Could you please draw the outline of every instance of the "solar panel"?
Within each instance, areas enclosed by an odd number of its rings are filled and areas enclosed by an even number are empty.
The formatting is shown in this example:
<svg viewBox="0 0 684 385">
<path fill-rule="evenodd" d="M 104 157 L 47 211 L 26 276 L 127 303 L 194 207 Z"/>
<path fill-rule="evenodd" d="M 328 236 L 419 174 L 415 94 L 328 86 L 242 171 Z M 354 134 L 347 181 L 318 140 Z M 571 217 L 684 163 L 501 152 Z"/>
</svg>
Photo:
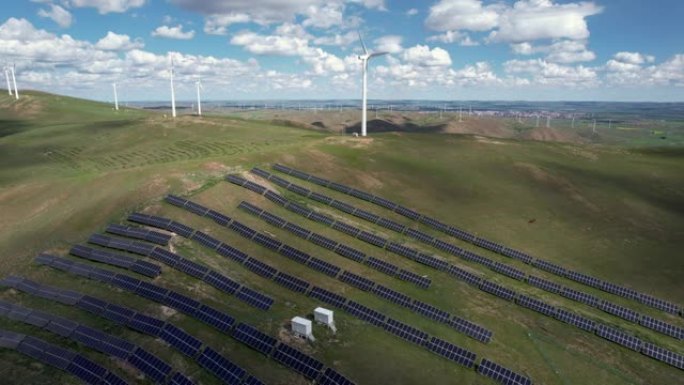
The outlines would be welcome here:
<svg viewBox="0 0 684 385">
<path fill-rule="evenodd" d="M 233 294 L 240 286 L 240 284 L 223 275 L 219 273 L 214 271 L 210 271 L 203 279 L 203 281 L 216 288 L 224 292 L 229 294 Z"/>
<path fill-rule="evenodd" d="M 291 183 L 287 180 L 279 177 L 275 175 L 271 175 L 269 178 L 269 180 L 280 186 L 285 187 L 287 188 L 290 184 Z"/>
<path fill-rule="evenodd" d="M 170 291 L 164 301 L 165 304 L 173 308 L 183 312 L 187 314 L 193 314 L 196 308 L 200 306 L 199 302 L 193 299 L 173 291 Z"/>
<path fill-rule="evenodd" d="M 79 342 L 91 348 L 99 351 L 111 356 L 117 357 L 125 360 L 131 353 L 135 346 L 131 343 L 127 341 L 107 334 L 97 330 L 80 324 L 69 338 L 75 341 Z"/>
<path fill-rule="evenodd" d="M 105 310 L 107 303 L 97 298 L 85 295 L 87 296 L 82 297 L 80 301 L 75 304 L 78 308 L 85 310 L 94 314 L 99 315 Z"/>
<path fill-rule="evenodd" d="M 54 318 L 46 325 L 45 329 L 64 337 L 69 337 L 74 331 L 78 327 L 78 323 L 62 318 Z"/>
<path fill-rule="evenodd" d="M 178 261 L 179 261 L 180 257 L 174 253 L 164 249 L 157 247 L 152 252 L 150 255 L 151 258 L 158 260 L 167 265 L 173 268 Z"/>
<path fill-rule="evenodd" d="M 276 226 L 280 228 L 284 226 L 288 222 L 282 218 L 272 214 L 265 211 L 260 215 L 260 218 L 272 225 Z"/>
<path fill-rule="evenodd" d="M 389 242 L 386 247 L 386 250 L 413 260 L 418 255 L 417 251 L 410 248 L 393 242 Z"/>
<path fill-rule="evenodd" d="M 130 270 L 137 273 L 151 278 L 155 278 L 161 274 L 161 267 L 157 265 L 144 261 L 137 261 L 131 265 Z"/>
<path fill-rule="evenodd" d="M 222 380 L 225 384 L 240 384 L 242 379 L 246 374 L 245 370 L 236 365 L 216 351 L 208 347 L 207 347 L 197 359 L 198 364 L 212 373 Z"/>
<path fill-rule="evenodd" d="M 291 202 L 290 202 L 284 207 L 290 211 L 291 211 L 302 216 L 307 217 L 312 213 L 312 210 L 308 209 L 305 207 L 301 205 Z"/>
<path fill-rule="evenodd" d="M 352 381 L 343 376 L 331 368 L 327 368 L 324 373 L 317 382 L 317 384 L 322 385 L 356 385 Z"/>
<path fill-rule="evenodd" d="M 467 250 L 463 250 L 463 252 L 459 255 L 462 259 L 480 264 L 484 266 L 490 267 L 493 265 L 494 261 L 488 258 L 479 255 Z"/>
<path fill-rule="evenodd" d="M 400 224 L 389 219 L 385 218 L 379 218 L 379 219 L 376 224 L 378 225 L 399 233 L 403 233 L 406 229 L 406 226 Z"/>
<path fill-rule="evenodd" d="M 196 356 L 202 344 L 202 342 L 181 329 L 169 323 L 166 323 L 158 337 L 170 344 L 182 353 L 190 357 Z"/>
<path fill-rule="evenodd" d="M 202 205 L 188 200 L 185 205 L 184 208 L 189 211 L 194 213 L 200 216 L 204 216 L 210 210 Z"/>
<path fill-rule="evenodd" d="M 446 232 L 450 235 L 468 242 L 473 242 L 476 238 L 475 236 L 465 231 L 452 226 L 449 226 Z"/>
<path fill-rule="evenodd" d="M 321 214 L 316 212 L 311 212 L 311 213 L 308 218 L 311 220 L 324 224 L 328 226 L 331 226 L 335 221 L 334 219 L 326 215 Z"/>
<path fill-rule="evenodd" d="M 370 194 L 353 188 L 347 193 L 350 195 L 363 200 L 367 201 L 371 201 L 373 197 L 374 196 Z"/>
<path fill-rule="evenodd" d="M 433 246 L 436 248 L 454 255 L 461 256 L 459 255 L 463 254 L 463 249 L 460 248 L 452 244 L 442 241 L 438 239 L 435 239 L 434 244 Z"/>
<path fill-rule="evenodd" d="M 432 336 L 430 342 L 425 346 L 431 351 L 450 360 L 455 362 L 468 368 L 473 368 L 476 357 L 476 354 L 448 342 Z"/>
<path fill-rule="evenodd" d="M 640 314 L 632 310 L 612 303 L 605 300 L 599 303 L 599 309 L 616 316 L 622 318 L 631 322 L 638 323 L 641 318 Z"/>
<path fill-rule="evenodd" d="M 311 235 L 311 231 L 290 222 L 285 225 L 284 228 L 286 230 L 301 238 L 306 239 Z"/>
<path fill-rule="evenodd" d="M 663 348 L 657 346 L 651 343 L 646 342 L 642 345 L 641 352 L 645 355 L 651 357 L 655 359 L 673 366 L 680 369 L 684 369 L 684 356 L 667 350 Z"/>
<path fill-rule="evenodd" d="M 274 281 L 282 286 L 283 286 L 290 290 L 301 293 L 305 293 L 309 289 L 310 285 L 309 283 L 303 280 L 287 274 L 280 272 L 276 277 Z"/>
<path fill-rule="evenodd" d="M 229 315 L 213 308 L 209 306 L 203 304 L 195 310 L 193 316 L 197 319 L 210 325 L 222 332 L 228 333 L 235 323 L 235 319 Z"/>
<path fill-rule="evenodd" d="M 240 186 L 244 185 L 247 181 L 247 180 L 239 176 L 235 175 L 228 175 L 226 178 L 226 180 L 234 184 L 236 184 Z"/>
<path fill-rule="evenodd" d="M 322 178 L 317 177 L 312 175 L 310 175 L 309 181 L 313 183 L 317 184 L 321 186 L 327 187 L 330 182 Z"/>
<path fill-rule="evenodd" d="M 174 267 L 176 269 L 198 279 L 202 279 L 206 276 L 210 269 L 207 267 L 194 262 L 184 258 L 180 258 L 178 262 Z"/>
<path fill-rule="evenodd" d="M 371 291 L 375 284 L 372 280 L 365 278 L 355 274 L 348 271 L 344 271 L 339 277 L 340 281 L 347 283 L 355 287 L 364 291 Z"/>
<path fill-rule="evenodd" d="M 345 303 L 347 300 L 346 298 L 340 295 L 331 292 L 322 288 L 314 286 L 310 292 L 309 291 L 309 296 L 320 300 L 328 304 L 335 306 L 339 308 L 343 308 Z"/>
<path fill-rule="evenodd" d="M 236 232 L 240 235 L 248 239 L 252 239 L 256 234 L 257 233 L 256 231 L 241 223 L 237 221 L 234 221 L 227 227 Z"/>
<path fill-rule="evenodd" d="M 485 343 L 489 343 L 492 337 L 493 332 L 481 326 L 456 316 L 455 315 L 449 323 L 450 326 L 456 330 L 481 342 Z"/>
<path fill-rule="evenodd" d="M 328 188 L 345 193 L 346 195 L 350 189 L 350 188 L 341 184 L 332 182 L 330 184 L 329 182 Z"/>
<path fill-rule="evenodd" d="M 307 263 L 307 266 L 322 273 L 332 277 L 336 277 L 339 272 L 340 272 L 341 268 L 337 266 L 322 260 L 315 257 L 311 257 Z"/>
<path fill-rule="evenodd" d="M 421 276 L 417 274 L 407 270 L 401 269 L 398 273 L 397 277 L 402 280 L 412 283 L 422 288 L 427 289 L 431 285 L 431 281 L 429 278 Z"/>
<path fill-rule="evenodd" d="M 267 296 L 245 286 L 243 286 L 236 292 L 235 297 L 259 309 L 264 310 L 269 310 L 275 300 Z"/>
<path fill-rule="evenodd" d="M 540 300 L 527 296 L 523 295 L 519 295 L 516 299 L 516 303 L 521 306 L 528 308 L 550 317 L 554 317 L 556 313 L 557 309 L 554 307 Z"/>
<path fill-rule="evenodd" d="M 369 257 L 366 261 L 366 264 L 370 267 L 376 270 L 392 276 L 396 275 L 399 269 L 397 266 L 392 264 L 388 262 L 383 261 L 373 257 Z"/>
<path fill-rule="evenodd" d="M 274 169 L 281 172 L 288 174 L 293 170 L 290 168 L 279 164 L 275 164 L 271 167 Z"/>
<path fill-rule="evenodd" d="M 435 242 L 435 238 L 431 236 L 430 235 L 417 230 L 411 228 L 407 228 L 405 232 L 405 235 L 418 240 L 424 243 L 431 245 Z"/>
<path fill-rule="evenodd" d="M 345 311 L 357 317 L 374 325 L 378 326 L 382 326 L 385 321 L 386 317 L 385 315 L 381 313 L 356 302 L 351 300 L 346 303 L 345 307 Z"/>
<path fill-rule="evenodd" d="M 24 321 L 29 324 L 43 328 L 49 323 L 52 318 L 53 317 L 49 314 L 38 310 L 34 310 L 28 315 Z"/>
<path fill-rule="evenodd" d="M 245 267 L 258 275 L 259 275 L 268 279 L 272 279 L 275 274 L 277 273 L 277 269 L 274 268 L 269 265 L 262 262 L 254 258 L 250 257 L 243 263 Z"/>
<path fill-rule="evenodd" d="M 258 216 L 263 212 L 263 210 L 257 206 L 245 201 L 242 201 L 238 206 L 238 208 L 242 209 L 253 215 Z"/>
<path fill-rule="evenodd" d="M 377 215 L 367 211 L 359 209 L 355 209 L 357 210 L 352 214 L 355 216 L 375 224 L 377 222 L 381 219 L 381 217 Z"/>
<path fill-rule="evenodd" d="M 135 313 L 133 310 L 120 306 L 111 303 L 106 305 L 105 311 L 100 315 L 103 317 L 113 321 L 124 325 L 128 323 Z"/>
<path fill-rule="evenodd" d="M 207 234 L 200 231 L 196 231 L 192 236 L 191 239 L 198 241 L 201 244 L 213 250 L 217 249 L 221 242 L 215 238 L 214 238 Z"/>
<path fill-rule="evenodd" d="M 534 260 L 534 258 L 520 251 L 504 247 L 500 252 L 501 254 L 512 258 L 517 259 L 527 264 L 532 264 Z M 561 274 L 559 275 L 565 275 L 563 274 L 565 273 Z"/>
<path fill-rule="evenodd" d="M 15 333 L 3 330 L 0 330 L 0 347 L 12 349 L 17 349 L 21 342 L 27 337 L 23 334 Z"/>
<path fill-rule="evenodd" d="M 169 385 L 193 385 L 194 383 L 189 379 L 177 371 L 172 377 L 169 382 Z"/>
<path fill-rule="evenodd" d="M 625 298 L 632 299 L 638 299 L 639 293 L 635 290 L 619 286 L 608 282 L 604 282 L 603 285 L 602 290 Z"/>
<path fill-rule="evenodd" d="M 449 226 L 437 220 L 430 217 L 424 216 L 422 216 L 419 221 L 419 222 L 424 224 L 428 226 L 443 232 L 447 230 Z"/>
<path fill-rule="evenodd" d="M 493 294 L 499 297 L 509 301 L 513 300 L 516 297 L 517 293 L 512 290 L 499 285 L 487 280 L 483 280 L 480 286 L 480 289 L 491 294 Z"/>
<path fill-rule="evenodd" d="M 139 285 L 141 281 L 140 280 L 126 275 L 120 274 L 116 274 L 114 278 L 111 282 L 114 285 L 122 288 L 129 291 L 134 291 Z"/>
<path fill-rule="evenodd" d="M 281 206 L 285 206 L 288 202 L 288 200 L 280 195 L 276 193 L 269 190 L 264 195 L 266 198 L 277 204 Z"/>
<path fill-rule="evenodd" d="M 249 181 L 246 182 L 246 183 L 241 186 L 245 188 L 246 188 L 257 193 L 257 194 L 262 195 L 267 190 L 265 187 L 253 182 Z"/>
<path fill-rule="evenodd" d="M 305 188 L 294 184 L 290 184 L 287 188 L 289 190 L 295 193 L 303 196 L 307 196 L 310 194 L 310 190 L 309 190 Z"/>
<path fill-rule="evenodd" d="M 564 287 L 560 293 L 563 296 L 578 302 L 584 303 L 590 306 L 595 307 L 599 306 L 600 299 L 592 295 L 579 291 L 566 287 Z"/>
<path fill-rule="evenodd" d="M 684 339 L 684 329 L 646 315 L 643 315 L 640 320 L 640 324 L 643 326 L 659 332 L 666 335 L 679 339 Z"/>
<path fill-rule="evenodd" d="M 304 252 L 294 248 L 288 245 L 283 245 L 279 252 L 282 255 L 294 261 L 302 264 L 306 264 L 311 257 L 310 255 Z"/>
<path fill-rule="evenodd" d="M 516 373 L 511 370 L 501 366 L 487 359 L 483 359 L 477 368 L 477 373 L 493 379 L 507 385 L 531 385 L 532 383 L 529 378 Z"/>
<path fill-rule="evenodd" d="M 233 220 L 231 218 L 213 210 L 209 210 L 206 215 L 208 217 L 218 224 L 222 226 L 225 226 Z"/>
<path fill-rule="evenodd" d="M 538 268 L 557 275 L 562 276 L 566 276 L 568 272 L 565 268 L 554 264 L 550 262 L 539 259 L 535 259 L 531 264 Z"/>
<path fill-rule="evenodd" d="M 355 237 L 361 232 L 361 230 L 351 225 L 344 223 L 345 222 L 336 221 L 332 226 L 333 229 L 337 230 L 352 236 Z"/>
<path fill-rule="evenodd" d="M 354 214 L 356 208 L 348 204 L 341 201 L 335 200 L 333 200 L 330 204 L 330 206 L 349 214 Z"/>
<path fill-rule="evenodd" d="M 164 325 L 164 321 L 151 317 L 145 315 L 140 313 L 137 313 L 128 321 L 127 326 L 133 329 L 149 335 L 155 336 L 159 336 L 161 329 Z"/>
<path fill-rule="evenodd" d="M 311 379 L 317 378 L 323 367 L 323 363 L 301 352 L 294 348 L 284 344 L 277 345 L 276 351 L 273 354 L 273 359 Z"/>
<path fill-rule="evenodd" d="M 573 325 L 586 331 L 593 332 L 596 327 L 596 322 L 587 318 L 578 315 L 572 312 L 562 309 L 557 309 L 555 317 L 559 320 L 566 323 Z"/>
<path fill-rule="evenodd" d="M 332 203 L 333 199 L 327 196 L 315 192 L 311 192 L 309 196 L 310 199 L 317 201 L 326 205 L 328 205 Z"/>
<path fill-rule="evenodd" d="M 223 243 L 217 248 L 217 252 L 221 255 L 231 259 L 239 263 L 243 263 L 249 257 L 244 253 L 239 250 L 234 248 L 227 244 Z"/>
<path fill-rule="evenodd" d="M 394 211 L 399 214 L 414 220 L 418 220 L 420 218 L 420 214 L 414 211 L 400 205 L 397 205 Z"/>
<path fill-rule="evenodd" d="M 550 281 L 534 276 L 529 275 L 527 281 L 529 284 L 542 289 L 548 292 L 558 294 L 561 292 L 563 287 L 560 284 Z"/>
<path fill-rule="evenodd" d="M 281 242 L 270 237 L 266 235 L 258 233 L 254 238 L 253 241 L 260 244 L 261 245 L 272 250 L 276 251 L 282 246 Z"/>
<path fill-rule="evenodd" d="M 387 240 L 382 237 L 373 234 L 365 231 L 361 231 L 357 236 L 357 238 L 363 241 L 378 247 L 383 248 L 384 248 L 387 242 Z"/>
<path fill-rule="evenodd" d="M 426 303 L 422 302 L 418 300 L 413 300 L 412 307 L 414 311 L 427 317 L 438 322 L 448 323 L 451 316 L 448 312 L 444 311 Z"/>
<path fill-rule="evenodd" d="M 133 355 L 128 358 L 128 362 L 129 362 L 139 369 L 153 380 L 157 382 L 163 382 L 168 376 L 172 368 L 166 363 L 154 355 L 140 348 L 138 348 Z"/>
<path fill-rule="evenodd" d="M 418 253 L 415 258 L 416 262 L 429 266 L 441 271 L 445 271 L 448 270 L 449 266 L 447 262 L 426 254 L 422 253 Z"/>
<path fill-rule="evenodd" d="M 309 239 L 309 241 L 315 244 L 325 248 L 329 250 L 333 250 L 337 247 L 338 243 L 338 242 L 326 237 L 316 233 L 311 233 L 311 235 Z"/>
<path fill-rule="evenodd" d="M 164 288 L 151 284 L 147 282 L 141 282 L 139 286 L 136 288 L 135 293 L 145 298 L 151 299 L 156 302 L 161 302 L 165 299 L 168 294 L 168 290 Z"/>
<path fill-rule="evenodd" d="M 505 248 L 501 245 L 483 238 L 477 238 L 472 242 L 475 244 L 481 247 L 494 252 L 499 253 Z"/>
<path fill-rule="evenodd" d="M 268 179 L 271 174 L 268 172 L 259 168 L 255 167 L 251 169 L 250 172 L 261 177 Z"/>
<path fill-rule="evenodd" d="M 80 355 L 76 355 L 66 368 L 65 370 L 84 381 L 85 383 L 94 384 L 100 383 L 102 377 L 106 374 L 107 370 L 101 366 L 91 361 Z"/>
<path fill-rule="evenodd" d="M 567 271 L 566 277 L 577 282 L 599 289 L 603 286 L 604 282 L 594 277 L 589 276 L 578 272 L 571 271 Z"/>
<path fill-rule="evenodd" d="M 233 338 L 258 351 L 268 356 L 270 355 L 277 343 L 276 339 L 265 334 L 253 327 L 243 323 L 239 323 L 235 329 L 232 335 Z"/>
<path fill-rule="evenodd" d="M 309 179 L 309 175 L 306 173 L 293 169 L 290 170 L 290 175 L 291 175 L 304 180 L 308 180 Z"/>
<path fill-rule="evenodd" d="M 512 267 L 499 262 L 494 262 L 491 267 L 491 269 L 502 274 L 514 279 L 522 281 L 525 279 L 526 275 L 521 271 Z"/>
<path fill-rule="evenodd" d="M 418 329 L 388 317 L 384 326 L 385 330 L 400 337 L 401 338 L 419 345 L 422 346 L 427 342 L 428 334 Z"/>
<path fill-rule="evenodd" d="M 374 287 L 373 292 L 375 294 L 394 303 L 408 308 L 412 308 L 412 299 L 406 295 L 403 294 L 378 284 Z"/>
<path fill-rule="evenodd" d="M 676 305 L 649 295 L 644 294 L 640 294 L 638 300 L 642 303 L 648 306 L 673 314 L 679 314 L 680 310 L 679 306 Z"/>
<path fill-rule="evenodd" d="M 596 330 L 596 334 L 601 337 L 611 341 L 635 351 L 639 352 L 643 343 L 641 340 L 617 329 L 609 327 L 605 325 L 599 324 Z"/>
<path fill-rule="evenodd" d="M 363 263 L 366 256 L 365 253 L 353 248 L 340 243 L 338 245 L 334 251 L 339 255 L 343 256 L 356 262 Z"/>
</svg>

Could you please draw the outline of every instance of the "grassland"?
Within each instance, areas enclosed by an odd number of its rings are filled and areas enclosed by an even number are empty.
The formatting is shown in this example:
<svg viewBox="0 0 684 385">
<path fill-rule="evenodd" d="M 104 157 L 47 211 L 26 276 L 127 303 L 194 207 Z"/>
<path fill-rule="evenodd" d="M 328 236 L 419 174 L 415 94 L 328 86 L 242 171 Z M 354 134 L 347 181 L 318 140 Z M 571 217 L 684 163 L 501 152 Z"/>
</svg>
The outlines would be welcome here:
<svg viewBox="0 0 684 385">
<path fill-rule="evenodd" d="M 292 274 L 339 293 L 532 377 L 536 384 L 683 384 L 682 372 L 558 322 L 489 296 L 425 267 L 401 259 L 298 217 L 243 189 L 222 181 L 223 175 L 279 162 L 381 195 L 482 236 L 575 269 L 683 304 L 684 261 L 680 257 L 684 242 L 684 154 L 679 146 L 664 148 L 546 142 L 476 136 L 406 133 L 382 133 L 365 140 L 238 117 L 183 117 L 173 122 L 160 115 L 132 109 L 115 112 L 103 104 L 30 92 L 18 103 L 0 95 L 0 275 L 19 274 L 46 283 L 74 288 L 170 320 L 197 335 L 270 385 L 306 383 L 303 378 L 193 320 L 127 293 L 31 263 L 34 256 L 43 251 L 61 253 L 134 210 L 156 213 L 184 222 Z M 198 298 L 293 343 L 361 384 L 494 384 L 486 379 L 338 311 L 336 336 L 318 326 L 313 329 L 318 341 L 312 344 L 291 340 L 286 329 L 290 317 L 309 313 L 319 304 L 307 297 L 295 295 L 190 241 L 175 237 L 172 245 L 180 253 L 274 296 L 276 303 L 270 312 L 259 312 L 187 276 L 165 268 L 157 283 Z M 489 345 L 480 344 L 447 328 L 291 262 L 208 221 L 161 202 L 166 193 L 180 194 L 234 217 L 256 229 L 266 230 L 289 244 L 393 288 L 490 328 L 495 336 Z M 433 286 L 426 291 L 384 276 L 265 224 L 235 208 L 244 199 L 310 229 L 432 278 Z M 61 314 L 132 340 L 168 360 L 203 384 L 217 383 L 192 362 L 153 339 L 71 308 L 3 289 L 1 298 Z M 515 289 L 628 331 L 682 354 L 681 343 L 595 310 L 535 289 L 480 268 L 445 257 Z M 7 350 L 1 350 L 0 371 L 9 382 L 18 384 L 75 383 L 73 378 Z M 81 351 L 135 383 L 135 373 L 127 366 L 30 327 L 0 318 L 0 328 L 26 332 Z M 585 291 L 684 327 L 684 320 L 583 287 Z M 355 224 L 432 253 L 444 254 L 354 219 Z M 355 200 L 354 204 L 407 224 L 406 218 Z M 290 194 L 291 198 L 334 215 L 340 214 Z M 498 255 L 476 250 L 492 259 L 509 262 Z M 351 198 L 325 190 L 326 194 L 347 201 Z M 298 182 L 322 193 L 321 187 Z M 415 226 L 436 236 L 429 228 Z"/>
</svg>

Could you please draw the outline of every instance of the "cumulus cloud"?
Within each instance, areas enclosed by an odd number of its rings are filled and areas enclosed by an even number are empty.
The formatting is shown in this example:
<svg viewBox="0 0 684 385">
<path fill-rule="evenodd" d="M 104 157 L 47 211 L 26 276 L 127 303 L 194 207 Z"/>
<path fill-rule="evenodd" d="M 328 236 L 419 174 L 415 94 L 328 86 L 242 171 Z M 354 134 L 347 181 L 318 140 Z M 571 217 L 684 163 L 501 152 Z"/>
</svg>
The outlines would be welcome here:
<svg viewBox="0 0 684 385">
<path fill-rule="evenodd" d="M 72 7 L 79 8 L 83 8 L 88 7 L 97 9 L 100 14 L 115 13 L 122 13 L 132 8 L 136 8 L 141 7 L 145 4 L 146 0 L 66 0 L 65 3 Z"/>
<path fill-rule="evenodd" d="M 229 13 L 231 14 L 213 15 L 209 16 L 205 19 L 204 32 L 208 34 L 215 35 L 227 35 L 227 30 L 230 25 L 235 24 L 242 23 L 246 23 L 250 21 L 249 15 L 242 13 Z"/>
<path fill-rule="evenodd" d="M 511 44 L 511 48 L 514 53 L 520 55 L 531 55 L 543 53 L 546 54 L 546 60 L 550 62 L 561 63 L 570 63 L 591 61 L 595 60 L 596 56 L 592 51 L 588 50 L 584 41 L 564 40 L 560 40 L 548 45 L 535 46 L 528 42 Z"/>
<path fill-rule="evenodd" d="M 71 13 L 65 9 L 58 5 L 54 4 L 49 4 L 50 8 L 49 10 L 41 8 L 38 12 L 38 16 L 51 19 L 61 27 L 66 28 L 70 27 L 73 22 L 73 18 Z"/>
<path fill-rule="evenodd" d="M 472 39 L 467 33 L 463 33 L 458 31 L 446 31 L 445 33 L 437 35 L 429 36 L 426 40 L 429 42 L 435 42 L 433 41 L 444 43 L 446 44 L 457 43 L 462 46 L 476 46 L 480 44 Z"/>
<path fill-rule="evenodd" d="M 127 51 L 135 49 L 139 49 L 144 47 L 144 43 L 140 39 L 132 40 L 128 35 L 122 34 L 117 34 L 113 32 L 109 31 L 106 36 L 101 39 L 95 44 L 95 48 L 107 51 Z"/>
<path fill-rule="evenodd" d="M 179 24 L 179 25 L 171 27 L 167 26 L 161 26 L 155 29 L 151 34 L 152 36 L 157 37 L 172 39 L 183 40 L 188 40 L 192 39 L 195 35 L 195 30 L 187 31 L 183 31 L 183 26 Z"/>
<path fill-rule="evenodd" d="M 614 55 L 615 60 L 619 61 L 619 62 L 638 65 L 646 63 L 652 63 L 655 61 L 655 57 L 650 55 L 646 55 L 636 52 L 620 52 Z"/>
<path fill-rule="evenodd" d="M 416 8 L 412 8 L 408 10 L 407 10 L 405 14 L 408 16 L 414 16 L 418 14 L 419 12 Z"/>
<path fill-rule="evenodd" d="M 526 76 L 534 83 L 541 85 L 561 85 L 565 87 L 586 87 L 597 86 L 600 82 L 597 71 L 593 68 L 582 66 L 568 66 L 550 62 L 540 59 L 534 59 L 530 60 L 511 60 L 504 63 L 504 69 L 506 73 L 510 74 Z"/>
<path fill-rule="evenodd" d="M 438 3 L 430 7 L 429 14 L 426 20 L 426 26 L 432 30 L 441 31 L 469 30 L 476 31 L 487 31 L 493 29 L 498 25 L 500 13 L 502 6 L 497 4 L 493 5 L 484 6 L 480 0 L 440 0 Z"/>
<path fill-rule="evenodd" d="M 376 47 L 375 50 L 382 52 L 387 52 L 391 54 L 400 52 L 403 50 L 402 43 L 402 37 L 397 35 L 389 35 L 378 38 L 374 42 Z"/>
<path fill-rule="evenodd" d="M 431 49 L 425 45 L 417 45 L 407 49 L 403 53 L 403 60 L 408 63 L 420 66 L 433 67 L 443 67 L 450 66 L 452 63 L 449 53 L 444 49 L 437 47 Z"/>
<path fill-rule="evenodd" d="M 323 45 L 344 47 L 349 45 L 358 41 L 358 35 L 356 31 L 349 31 L 343 34 L 338 34 L 322 36 L 313 39 L 313 43 L 317 45 Z"/>
</svg>

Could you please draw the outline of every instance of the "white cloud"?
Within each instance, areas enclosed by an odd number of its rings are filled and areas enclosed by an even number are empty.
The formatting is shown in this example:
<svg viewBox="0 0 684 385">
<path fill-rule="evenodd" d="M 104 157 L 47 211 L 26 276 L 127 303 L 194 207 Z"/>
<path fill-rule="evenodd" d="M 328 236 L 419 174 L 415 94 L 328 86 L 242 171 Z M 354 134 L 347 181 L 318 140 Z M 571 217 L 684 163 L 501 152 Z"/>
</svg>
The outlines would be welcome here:
<svg viewBox="0 0 684 385">
<path fill-rule="evenodd" d="M 239 45 L 249 52 L 259 55 L 297 56 L 302 54 L 309 49 L 308 40 L 294 36 L 268 35 L 262 35 L 249 31 L 243 31 L 235 34 L 229 42 L 234 45 Z"/>
<path fill-rule="evenodd" d="M 467 33 L 463 33 L 458 31 L 447 31 L 442 34 L 430 36 L 426 39 L 429 42 L 433 42 L 435 41 L 447 44 L 456 43 L 462 46 L 476 46 L 480 44 L 475 41 L 474 42 Z"/>
<path fill-rule="evenodd" d="M 548 85 L 568 87 L 572 88 L 577 87 L 590 87 L 597 86 L 600 82 L 599 76 L 595 69 L 583 66 L 568 66 L 550 62 L 540 59 L 534 59 L 530 60 L 512 60 L 508 61 L 503 64 L 505 72 L 511 74 L 527 76 L 533 83 L 541 85 Z"/>
<path fill-rule="evenodd" d="M 344 47 L 349 45 L 358 41 L 358 35 L 356 31 L 349 31 L 343 34 L 337 34 L 325 36 L 318 37 L 313 40 L 313 43 L 317 45 L 324 45 Z"/>
<path fill-rule="evenodd" d="M 121 34 L 117 34 L 113 32 L 109 31 L 106 36 L 101 39 L 95 44 L 95 48 L 107 51 L 127 51 L 135 49 L 139 49 L 144 47 L 144 44 L 139 38 L 134 41 L 127 35 Z"/>
<path fill-rule="evenodd" d="M 323 5 L 310 5 L 304 12 L 308 17 L 301 23 L 306 27 L 311 27 L 323 29 L 328 29 L 334 26 L 342 25 L 343 21 L 344 4 L 340 3 L 331 2 Z"/>
<path fill-rule="evenodd" d="M 172 39 L 184 40 L 188 40 L 192 39 L 195 35 L 195 30 L 187 31 L 183 31 L 183 26 L 179 24 L 179 25 L 173 27 L 165 26 L 161 26 L 155 29 L 151 34 L 152 36 L 157 37 Z"/>
<path fill-rule="evenodd" d="M 145 4 L 146 0 L 66 0 L 65 3 L 72 7 L 80 8 L 85 7 L 89 7 L 97 9 L 100 14 L 115 13 L 122 13 L 127 11 L 128 9 L 141 7 Z"/>
<path fill-rule="evenodd" d="M 71 13 L 60 6 L 53 4 L 49 4 L 50 8 L 51 9 L 47 10 L 42 8 L 38 10 L 38 16 L 51 19 L 61 27 L 66 28 L 70 27 L 73 22 L 73 18 Z"/>
<path fill-rule="evenodd" d="M 375 50 L 380 52 L 397 53 L 403 51 L 402 42 L 402 37 L 397 35 L 389 35 L 378 38 L 374 42 L 376 47 Z"/>
<path fill-rule="evenodd" d="M 433 67 L 446 67 L 451 65 L 452 63 L 449 53 L 444 49 L 437 47 L 431 49 L 427 46 L 423 45 L 416 45 L 416 46 L 406 49 L 403 54 L 403 60 L 408 63 L 420 66 Z"/>
<path fill-rule="evenodd" d="M 230 25 L 235 24 L 242 23 L 246 23 L 250 21 L 249 15 L 242 13 L 229 13 L 231 14 L 214 15 L 208 16 L 205 21 L 204 30 L 205 33 L 213 35 L 227 35 L 227 29 Z"/>
<path fill-rule="evenodd" d="M 514 53 L 520 55 L 532 55 L 542 53 L 547 53 L 546 60 L 550 62 L 561 63 L 569 63 L 593 61 L 596 57 L 595 53 L 588 50 L 586 46 L 586 42 L 570 40 L 560 40 L 548 45 L 535 46 L 528 42 L 511 44 L 511 48 Z"/>
<path fill-rule="evenodd" d="M 620 52 L 616 54 L 615 53 L 614 58 L 618 61 L 624 63 L 640 65 L 646 63 L 652 63 L 656 60 L 654 56 L 646 55 L 636 52 Z"/>
<path fill-rule="evenodd" d="M 418 14 L 419 13 L 418 9 L 414 8 L 410 8 L 412 9 L 407 10 L 405 14 L 408 16 L 414 16 Z"/>
<path fill-rule="evenodd" d="M 500 6 L 499 4 L 484 6 L 480 0 L 440 0 L 438 3 L 430 7 L 429 14 L 426 20 L 427 27 L 433 30 L 440 31 L 470 30 L 475 31 L 486 31 L 490 30 L 498 25 Z"/>
</svg>

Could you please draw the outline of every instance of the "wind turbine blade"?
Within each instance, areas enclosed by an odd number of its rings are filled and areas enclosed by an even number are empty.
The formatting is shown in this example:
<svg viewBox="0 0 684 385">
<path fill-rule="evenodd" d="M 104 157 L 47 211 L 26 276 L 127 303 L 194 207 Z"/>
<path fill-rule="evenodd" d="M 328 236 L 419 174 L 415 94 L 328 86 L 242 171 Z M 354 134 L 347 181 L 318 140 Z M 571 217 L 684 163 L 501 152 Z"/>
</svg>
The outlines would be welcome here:
<svg viewBox="0 0 684 385">
<path fill-rule="evenodd" d="M 363 39 L 360 31 L 356 31 L 358 32 L 359 39 L 361 43 L 363 50 L 365 54 L 368 54 L 368 52 L 367 48 Z"/>
<path fill-rule="evenodd" d="M 390 53 L 388 52 L 374 52 L 369 55 L 369 59 L 375 57 L 382 56 Z"/>
</svg>

